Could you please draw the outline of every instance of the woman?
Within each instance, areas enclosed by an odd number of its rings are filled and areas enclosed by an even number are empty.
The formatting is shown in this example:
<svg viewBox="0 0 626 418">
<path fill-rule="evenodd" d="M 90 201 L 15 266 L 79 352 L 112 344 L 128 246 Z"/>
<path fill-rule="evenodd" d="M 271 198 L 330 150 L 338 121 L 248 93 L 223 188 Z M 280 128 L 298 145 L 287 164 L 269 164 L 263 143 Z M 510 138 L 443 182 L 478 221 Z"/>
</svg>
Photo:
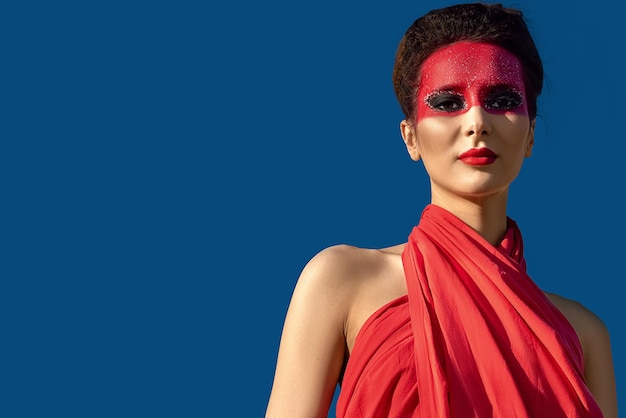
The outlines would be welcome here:
<svg viewBox="0 0 626 418">
<path fill-rule="evenodd" d="M 433 11 L 414 21 L 399 44 L 393 75 L 394 88 L 405 117 L 399 127 L 411 159 L 422 162 L 431 180 L 431 201 L 405 243 L 384 249 L 366 249 L 342 245 L 329 247 L 313 257 L 300 274 L 285 321 L 272 391 L 265 416 L 269 417 L 326 417 L 338 382 L 341 386 L 337 407 L 337 417 L 617 417 L 616 392 L 608 331 L 602 321 L 591 311 L 575 301 L 541 291 L 526 273 L 521 233 L 507 213 L 508 190 L 533 148 L 537 98 L 543 88 L 542 62 L 520 11 L 496 5 L 461 4 Z"/>
</svg>

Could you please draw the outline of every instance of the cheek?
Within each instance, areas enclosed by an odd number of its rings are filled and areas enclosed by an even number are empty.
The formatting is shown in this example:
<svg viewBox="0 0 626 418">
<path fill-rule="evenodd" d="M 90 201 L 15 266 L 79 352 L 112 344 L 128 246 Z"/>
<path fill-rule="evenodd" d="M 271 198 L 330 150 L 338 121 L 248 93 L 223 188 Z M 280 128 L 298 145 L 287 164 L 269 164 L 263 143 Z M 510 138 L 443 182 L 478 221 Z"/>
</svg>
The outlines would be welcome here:
<svg viewBox="0 0 626 418">
<path fill-rule="evenodd" d="M 515 154 L 516 158 L 525 156 L 529 142 L 531 141 L 531 133 L 529 120 L 527 117 L 514 115 L 508 118 L 507 123 L 502 125 L 499 129 L 501 133 L 500 135 L 508 148 L 513 150 L 514 149 L 518 150 Z"/>
<path fill-rule="evenodd" d="M 454 128 L 450 117 L 437 115 L 433 117 L 418 119 L 420 121 L 416 123 L 416 141 L 420 152 L 427 153 L 440 153 L 450 149 L 451 145 L 455 139 Z"/>
</svg>

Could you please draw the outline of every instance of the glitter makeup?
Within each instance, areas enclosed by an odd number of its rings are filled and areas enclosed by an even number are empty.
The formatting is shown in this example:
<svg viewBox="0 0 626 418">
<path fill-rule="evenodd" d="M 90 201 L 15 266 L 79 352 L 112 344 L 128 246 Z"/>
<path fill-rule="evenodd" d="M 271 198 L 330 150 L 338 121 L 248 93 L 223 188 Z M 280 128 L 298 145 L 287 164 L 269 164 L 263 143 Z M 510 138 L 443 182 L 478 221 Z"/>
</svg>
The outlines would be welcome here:
<svg viewBox="0 0 626 418">
<path fill-rule="evenodd" d="M 417 119 L 436 116 L 453 116 L 463 113 L 473 106 L 482 106 L 488 113 L 503 114 L 510 113 L 528 115 L 521 64 L 515 55 L 498 46 L 482 42 L 463 41 L 438 50 L 425 60 L 422 66 L 417 95 Z"/>
</svg>

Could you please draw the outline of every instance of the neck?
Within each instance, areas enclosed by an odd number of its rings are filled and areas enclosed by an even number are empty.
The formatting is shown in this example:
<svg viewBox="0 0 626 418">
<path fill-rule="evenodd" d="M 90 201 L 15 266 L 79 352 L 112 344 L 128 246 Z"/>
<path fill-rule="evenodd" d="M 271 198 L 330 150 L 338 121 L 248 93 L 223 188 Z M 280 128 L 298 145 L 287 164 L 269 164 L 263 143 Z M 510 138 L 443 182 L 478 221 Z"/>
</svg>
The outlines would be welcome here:
<svg viewBox="0 0 626 418">
<path fill-rule="evenodd" d="M 507 218 L 506 205 L 507 197 L 505 192 L 504 195 L 492 196 L 488 198 L 478 199 L 469 199 L 456 196 L 452 198 L 433 195 L 431 203 L 444 209 L 452 213 L 467 224 L 487 240 L 487 241 L 496 247 L 501 241 L 506 231 L 507 225 Z"/>
</svg>

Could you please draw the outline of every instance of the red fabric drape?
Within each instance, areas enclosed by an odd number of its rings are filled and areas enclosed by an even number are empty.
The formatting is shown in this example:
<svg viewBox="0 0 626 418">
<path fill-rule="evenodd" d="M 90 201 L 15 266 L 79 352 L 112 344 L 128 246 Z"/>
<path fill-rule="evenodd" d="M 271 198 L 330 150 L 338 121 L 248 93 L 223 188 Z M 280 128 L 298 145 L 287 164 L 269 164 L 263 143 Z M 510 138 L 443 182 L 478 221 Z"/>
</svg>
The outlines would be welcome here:
<svg viewBox="0 0 626 418">
<path fill-rule="evenodd" d="M 424 209 L 419 225 L 413 229 L 403 253 L 403 260 L 409 296 L 409 304 L 414 339 L 415 357 L 422 417 L 525 417 L 602 417 L 600 410 L 584 383 L 582 351 L 575 332 L 570 324 L 526 273 L 522 237 L 515 222 L 509 218 L 506 235 L 499 247 L 494 247 L 458 218 L 438 206 L 430 205 Z"/>
<path fill-rule="evenodd" d="M 569 323 L 526 273 L 521 234 L 514 221 L 509 219 L 506 235 L 498 247 L 494 247 L 454 215 L 435 205 L 429 205 L 424 210 L 419 224 L 412 230 L 402 256 L 407 283 L 408 295 L 392 301 L 373 314 L 360 330 L 346 368 L 337 405 L 337 417 L 390 418 L 396 417 L 449 418 L 487 417 L 526 418 L 603 417 L 599 407 L 584 384 L 582 351 L 575 332 Z"/>
</svg>

